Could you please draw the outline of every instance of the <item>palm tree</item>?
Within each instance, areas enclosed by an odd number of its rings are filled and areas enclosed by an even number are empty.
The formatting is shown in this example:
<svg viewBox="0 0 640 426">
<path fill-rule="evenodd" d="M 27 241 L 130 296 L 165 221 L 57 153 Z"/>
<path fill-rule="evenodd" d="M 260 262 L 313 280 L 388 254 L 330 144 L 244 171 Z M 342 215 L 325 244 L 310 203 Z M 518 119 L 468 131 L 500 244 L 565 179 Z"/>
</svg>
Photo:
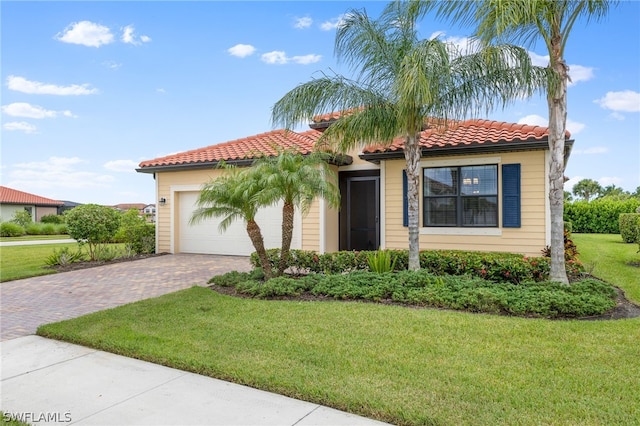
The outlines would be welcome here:
<svg viewBox="0 0 640 426">
<path fill-rule="evenodd" d="M 491 47 L 464 55 L 453 46 L 437 39 L 419 40 L 416 26 L 420 10 L 419 3 L 398 1 L 388 5 L 378 20 L 371 19 L 364 10 L 351 10 L 337 31 L 335 43 L 335 53 L 338 59 L 347 63 L 356 72 L 357 80 L 338 75 L 324 75 L 294 88 L 274 105 L 272 115 L 273 122 L 289 128 L 301 123 L 308 123 L 315 115 L 335 111 L 345 112 L 326 130 L 318 143 L 326 142 L 342 153 L 362 144 L 390 143 L 396 138 L 403 138 L 408 189 L 409 269 L 419 269 L 419 186 L 421 150 L 419 144 L 419 133 L 427 126 L 447 127 L 450 119 L 459 119 L 469 114 L 488 111 L 498 104 L 506 105 L 516 97 L 529 95 L 547 82 L 544 70 L 532 66 L 526 51 L 514 46 Z"/>
<path fill-rule="evenodd" d="M 205 184 L 202 189 L 197 201 L 197 208 L 193 213 L 189 223 L 195 223 L 211 217 L 222 217 L 219 227 L 220 231 L 224 233 L 235 220 L 243 220 L 246 224 L 246 230 L 258 256 L 266 279 L 272 278 L 272 270 L 268 260 L 260 227 L 254 219 L 261 205 L 257 200 L 257 196 L 263 188 L 257 175 L 250 169 L 239 169 L 224 164 L 220 166 L 225 169 L 225 174 Z"/>
<path fill-rule="evenodd" d="M 573 190 L 573 195 L 578 196 L 582 198 L 587 202 L 589 202 L 591 198 L 603 193 L 603 189 L 601 185 L 596 181 L 591 179 L 582 179 L 574 185 Z"/>
<path fill-rule="evenodd" d="M 282 151 L 276 156 L 259 158 L 252 167 L 252 172 L 260 181 L 261 192 L 256 195 L 261 205 L 272 205 L 282 201 L 282 240 L 280 258 L 277 272 L 278 276 L 282 275 L 286 268 L 293 234 L 295 207 L 299 208 L 303 215 L 307 212 L 313 200 L 319 197 L 324 198 L 331 207 L 339 207 L 339 191 L 335 181 L 335 175 L 328 167 L 328 156 L 319 152 L 307 155 L 291 151 Z"/>
<path fill-rule="evenodd" d="M 548 51 L 550 59 L 549 69 L 555 74 L 554 84 L 550 84 L 547 93 L 549 116 L 549 143 L 551 155 L 549 180 L 550 188 L 549 196 L 551 219 L 551 263 L 550 280 L 569 284 L 564 263 L 563 207 L 564 185 L 564 154 L 567 108 L 567 83 L 569 79 L 569 69 L 564 58 L 564 51 L 572 27 L 579 18 L 596 19 L 605 16 L 612 2 L 605 0 L 466 0 L 464 1 L 445 1 L 422 3 L 423 12 L 436 8 L 439 15 L 451 18 L 455 21 L 476 27 L 476 35 L 485 43 L 507 40 L 521 42 L 526 45 L 533 45 L 538 38 L 542 38 Z"/>
</svg>

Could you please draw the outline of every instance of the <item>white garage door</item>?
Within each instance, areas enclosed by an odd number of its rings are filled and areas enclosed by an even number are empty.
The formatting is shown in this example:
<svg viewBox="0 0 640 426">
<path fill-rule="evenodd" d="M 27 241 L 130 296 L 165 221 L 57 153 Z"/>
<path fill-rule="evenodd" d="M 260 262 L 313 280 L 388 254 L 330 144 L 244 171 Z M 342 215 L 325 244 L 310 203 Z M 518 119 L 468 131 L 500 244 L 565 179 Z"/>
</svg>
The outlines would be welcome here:
<svg viewBox="0 0 640 426">
<path fill-rule="evenodd" d="M 199 193 L 195 192 L 182 192 L 177 194 L 179 201 L 179 242 L 178 251 L 184 253 L 239 255 L 247 256 L 255 250 L 247 234 L 245 222 L 236 221 L 222 234 L 217 226 L 222 219 L 216 218 L 207 219 L 195 224 L 189 224 Z M 282 207 L 280 205 L 273 207 L 267 207 L 260 210 L 255 218 L 260 227 L 265 241 L 265 248 L 279 248 L 281 244 L 281 229 Z M 297 222 L 294 226 L 292 248 L 301 248 L 300 237 L 300 226 Z M 300 217 L 297 211 L 295 216 Z"/>
</svg>

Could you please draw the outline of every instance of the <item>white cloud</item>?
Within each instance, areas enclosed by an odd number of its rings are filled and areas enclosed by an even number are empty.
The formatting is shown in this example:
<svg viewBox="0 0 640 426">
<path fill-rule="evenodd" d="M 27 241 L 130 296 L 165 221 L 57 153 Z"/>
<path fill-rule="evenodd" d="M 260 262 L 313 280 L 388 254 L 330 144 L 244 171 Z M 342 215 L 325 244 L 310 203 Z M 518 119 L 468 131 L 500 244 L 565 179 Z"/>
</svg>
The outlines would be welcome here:
<svg viewBox="0 0 640 426">
<path fill-rule="evenodd" d="M 549 55 L 539 55 L 534 52 L 530 51 L 528 51 L 528 53 L 531 59 L 533 65 L 543 67 L 545 67 L 549 65 Z"/>
<path fill-rule="evenodd" d="M 517 123 L 520 124 L 526 124 L 534 126 L 538 126 L 547 127 L 548 125 L 548 119 L 538 115 L 534 114 L 530 115 L 528 115 L 519 119 Z"/>
<path fill-rule="evenodd" d="M 22 131 L 28 134 L 36 133 L 37 128 L 33 125 L 26 122 L 8 122 L 3 125 L 3 129 L 10 131 Z"/>
<path fill-rule="evenodd" d="M 122 65 L 121 63 L 118 63 L 114 61 L 105 61 L 101 64 L 108 68 L 115 70 L 119 69 Z"/>
<path fill-rule="evenodd" d="M 157 91 L 155 92 L 162 94 L 166 94 L 166 90 L 163 88 L 159 88 L 155 90 Z"/>
<path fill-rule="evenodd" d="M 91 47 L 99 47 L 106 44 L 112 43 L 115 40 L 108 27 L 88 21 L 81 21 L 70 24 L 63 32 L 59 33 L 54 38 L 65 43 L 78 44 Z"/>
<path fill-rule="evenodd" d="M 611 185 L 614 185 L 619 186 L 623 183 L 623 179 L 618 177 L 610 177 L 606 176 L 598 179 L 599 184 L 604 187 Z"/>
<path fill-rule="evenodd" d="M 518 120 L 518 124 L 525 124 L 537 126 L 548 127 L 548 119 L 539 115 L 533 114 L 532 115 L 528 115 Z M 585 124 L 571 120 L 572 119 L 567 119 L 566 127 L 572 135 L 578 134 L 586 127 Z"/>
<path fill-rule="evenodd" d="M 624 91 L 607 92 L 605 96 L 595 101 L 597 103 L 603 108 L 619 112 L 640 112 L 640 93 L 629 90 Z"/>
<path fill-rule="evenodd" d="M 284 51 L 273 51 L 261 55 L 262 61 L 268 64 L 285 64 L 289 61 Z"/>
<path fill-rule="evenodd" d="M 21 117 L 38 119 L 49 118 L 54 118 L 61 115 L 67 117 L 75 117 L 69 110 L 61 111 L 47 110 L 39 106 L 21 102 L 2 106 L 2 109 L 5 114 L 15 117 Z"/>
<path fill-rule="evenodd" d="M 273 51 L 261 55 L 261 60 L 268 64 L 282 64 L 293 63 L 300 64 L 304 65 L 318 62 L 322 59 L 322 55 L 312 54 L 298 56 L 288 57 L 284 51 Z"/>
<path fill-rule="evenodd" d="M 313 21 L 310 17 L 298 17 L 294 19 L 294 28 L 299 29 L 304 29 L 309 27 L 312 25 Z"/>
<path fill-rule="evenodd" d="M 625 116 L 615 111 L 608 115 L 612 118 L 616 120 L 621 121 L 625 119 Z"/>
<path fill-rule="evenodd" d="M 565 191 L 572 192 L 574 185 L 579 182 L 586 178 L 583 176 L 574 176 L 565 182 L 563 187 Z"/>
<path fill-rule="evenodd" d="M 320 26 L 321 30 L 326 31 L 334 30 L 335 29 L 342 25 L 343 25 L 344 21 L 345 15 L 339 15 L 338 17 L 330 19 L 330 20 L 323 22 Z"/>
<path fill-rule="evenodd" d="M 233 56 L 243 58 L 251 55 L 257 50 L 254 46 L 246 44 L 237 44 L 226 51 Z"/>
<path fill-rule="evenodd" d="M 293 56 L 291 59 L 292 62 L 305 65 L 307 64 L 316 63 L 320 61 L 322 57 L 321 55 L 313 54 L 307 54 L 309 55 L 299 56 Z"/>
<path fill-rule="evenodd" d="M 571 81 L 567 84 L 570 86 L 577 84 L 578 82 L 589 81 L 594 77 L 593 68 L 579 65 L 569 65 L 569 74 Z"/>
<path fill-rule="evenodd" d="M 604 154 L 610 151 L 608 147 L 599 146 L 595 146 L 597 147 L 591 147 L 583 150 L 581 149 L 573 149 L 572 151 L 572 155 L 576 154 L 578 155 L 582 154 L 587 155 L 591 155 Z"/>
<path fill-rule="evenodd" d="M 108 170 L 116 172 L 135 172 L 135 170 L 138 166 L 138 163 L 131 160 L 113 160 L 115 161 L 110 161 L 104 164 L 103 167 Z"/>
<path fill-rule="evenodd" d="M 122 29 L 121 41 L 127 44 L 138 45 L 152 41 L 151 38 L 145 35 L 138 37 L 135 33 L 135 29 L 133 25 L 128 25 Z"/>
<path fill-rule="evenodd" d="M 78 188 L 103 188 L 115 180 L 113 176 L 80 170 L 79 167 L 87 162 L 77 157 L 51 157 L 47 160 L 15 164 L 9 174 L 10 186 L 17 187 L 42 189 L 51 188 L 61 189 Z"/>
<path fill-rule="evenodd" d="M 100 93 L 97 89 L 91 88 L 89 84 L 83 84 L 81 85 L 75 84 L 67 86 L 59 86 L 52 84 L 48 84 L 35 81 L 29 81 L 23 77 L 13 76 L 7 76 L 7 87 L 11 90 L 29 94 L 39 94 L 60 95 L 64 96 L 71 95 L 87 95 Z"/>
</svg>

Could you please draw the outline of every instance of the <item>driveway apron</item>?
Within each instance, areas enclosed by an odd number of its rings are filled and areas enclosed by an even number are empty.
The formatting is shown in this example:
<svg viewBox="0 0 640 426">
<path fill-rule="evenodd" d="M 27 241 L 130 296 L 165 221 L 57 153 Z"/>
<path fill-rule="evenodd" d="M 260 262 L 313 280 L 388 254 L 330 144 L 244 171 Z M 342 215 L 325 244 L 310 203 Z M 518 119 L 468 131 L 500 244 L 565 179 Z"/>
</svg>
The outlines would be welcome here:
<svg viewBox="0 0 640 426">
<path fill-rule="evenodd" d="M 18 337 L 34 334 L 39 325 L 77 317 L 86 314 L 149 298 L 155 297 L 194 286 L 206 286 L 208 280 L 212 277 L 232 270 L 247 271 L 251 269 L 248 257 L 225 256 L 194 254 L 173 254 L 85 269 L 0 283 L 0 340 L 4 341 Z"/>
</svg>

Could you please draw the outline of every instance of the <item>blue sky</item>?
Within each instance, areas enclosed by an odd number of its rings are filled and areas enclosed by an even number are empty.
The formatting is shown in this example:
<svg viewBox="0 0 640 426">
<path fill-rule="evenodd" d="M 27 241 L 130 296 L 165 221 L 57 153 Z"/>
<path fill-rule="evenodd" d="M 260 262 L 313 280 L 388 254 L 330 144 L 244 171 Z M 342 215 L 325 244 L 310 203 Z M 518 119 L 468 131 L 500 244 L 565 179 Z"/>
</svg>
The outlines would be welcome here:
<svg viewBox="0 0 640 426">
<path fill-rule="evenodd" d="M 247 2 L 24 2 L 2 1 L 0 5 L 1 25 L 2 185 L 54 199 L 110 205 L 120 203 L 155 203 L 153 176 L 134 172 L 141 161 L 244 137 L 271 130 L 270 113 L 272 105 L 292 88 L 329 69 L 348 76 L 350 71 L 336 62 L 332 52 L 336 26 L 341 16 L 351 8 L 364 8 L 376 18 L 386 3 L 325 1 Z M 574 82 L 568 89 L 568 127 L 577 142 L 566 169 L 567 187 L 585 177 L 633 191 L 640 183 L 640 2 L 622 2 L 602 22 L 577 22 L 565 52 Z M 536 96 L 482 118 L 546 125 L 547 108 L 545 99 Z M 421 35 L 461 42 L 470 32 L 427 16 L 420 24 Z M 544 45 L 540 43 L 529 50 L 540 65 L 546 64 Z"/>
</svg>

